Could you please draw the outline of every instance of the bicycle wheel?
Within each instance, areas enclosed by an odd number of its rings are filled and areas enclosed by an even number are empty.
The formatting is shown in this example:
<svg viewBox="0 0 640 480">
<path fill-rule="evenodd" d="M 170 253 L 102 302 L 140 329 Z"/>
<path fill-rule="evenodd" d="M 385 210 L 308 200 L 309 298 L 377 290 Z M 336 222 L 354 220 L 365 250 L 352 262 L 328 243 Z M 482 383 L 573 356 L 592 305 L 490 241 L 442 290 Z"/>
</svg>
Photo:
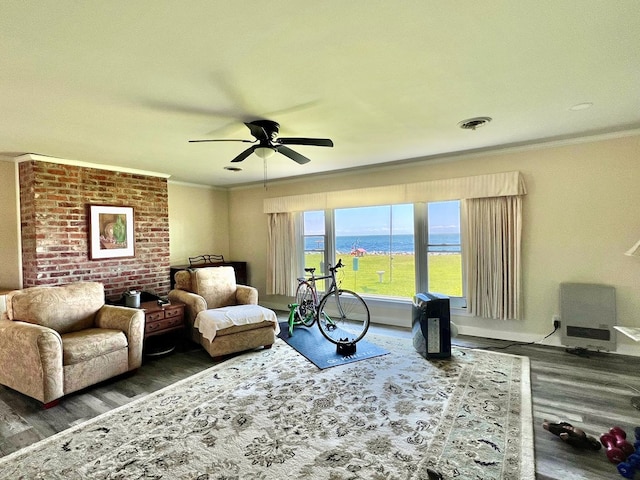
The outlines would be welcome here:
<svg viewBox="0 0 640 480">
<path fill-rule="evenodd" d="M 318 316 L 319 328 L 324 337 L 335 344 L 354 343 L 363 338 L 369 328 L 370 318 L 369 310 L 365 302 L 359 295 L 354 292 L 346 290 L 337 290 L 337 296 L 335 292 L 325 296 L 321 301 L 318 308 Z"/>
<path fill-rule="evenodd" d="M 301 282 L 298 286 L 296 293 L 296 303 L 297 305 L 295 313 L 295 320 L 305 326 L 309 327 L 313 325 L 315 321 L 315 307 L 316 303 L 315 299 L 316 297 L 315 292 L 308 282 Z"/>
</svg>

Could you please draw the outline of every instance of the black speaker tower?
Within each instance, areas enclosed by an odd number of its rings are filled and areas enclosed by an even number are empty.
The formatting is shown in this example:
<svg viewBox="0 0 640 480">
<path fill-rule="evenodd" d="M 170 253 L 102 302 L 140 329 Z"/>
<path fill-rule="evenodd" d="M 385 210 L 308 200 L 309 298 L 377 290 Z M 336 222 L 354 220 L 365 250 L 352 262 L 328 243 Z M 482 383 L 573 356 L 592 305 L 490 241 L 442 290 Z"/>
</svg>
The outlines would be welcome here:
<svg viewBox="0 0 640 480">
<path fill-rule="evenodd" d="M 414 346 L 419 353 L 426 358 L 449 358 L 451 354 L 451 339 L 450 306 L 449 297 L 435 293 L 417 293 L 414 298 L 412 309 L 412 329 Z"/>
</svg>

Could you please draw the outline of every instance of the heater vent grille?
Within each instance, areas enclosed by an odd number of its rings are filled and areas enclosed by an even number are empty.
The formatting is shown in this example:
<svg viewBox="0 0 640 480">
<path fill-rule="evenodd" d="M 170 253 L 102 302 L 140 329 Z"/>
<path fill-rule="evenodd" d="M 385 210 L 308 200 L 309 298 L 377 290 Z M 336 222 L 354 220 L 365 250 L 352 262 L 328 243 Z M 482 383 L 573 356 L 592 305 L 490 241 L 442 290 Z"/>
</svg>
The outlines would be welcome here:
<svg viewBox="0 0 640 480">
<path fill-rule="evenodd" d="M 579 283 L 560 283 L 560 308 L 562 331 L 562 343 L 567 346 L 597 350 L 615 350 L 616 346 L 614 331 L 613 327 L 616 323 L 616 312 L 615 289 L 606 285 Z"/>
</svg>

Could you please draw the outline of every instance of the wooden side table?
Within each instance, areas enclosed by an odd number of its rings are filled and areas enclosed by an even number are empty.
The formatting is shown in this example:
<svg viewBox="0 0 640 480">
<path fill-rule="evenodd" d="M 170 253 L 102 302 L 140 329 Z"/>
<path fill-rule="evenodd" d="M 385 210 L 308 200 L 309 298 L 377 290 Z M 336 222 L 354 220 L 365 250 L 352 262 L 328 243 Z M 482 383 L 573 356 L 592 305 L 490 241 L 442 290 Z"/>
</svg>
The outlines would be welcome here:
<svg viewBox="0 0 640 480">
<path fill-rule="evenodd" d="M 144 345 L 145 355 L 152 356 L 164 355 L 173 351 L 176 347 L 177 341 L 175 336 L 170 336 L 165 334 L 184 329 L 184 304 L 178 303 L 173 303 L 160 306 L 156 301 L 141 302 L 140 306 L 145 312 L 145 324 Z M 148 341 L 153 337 L 156 341 Z"/>
</svg>

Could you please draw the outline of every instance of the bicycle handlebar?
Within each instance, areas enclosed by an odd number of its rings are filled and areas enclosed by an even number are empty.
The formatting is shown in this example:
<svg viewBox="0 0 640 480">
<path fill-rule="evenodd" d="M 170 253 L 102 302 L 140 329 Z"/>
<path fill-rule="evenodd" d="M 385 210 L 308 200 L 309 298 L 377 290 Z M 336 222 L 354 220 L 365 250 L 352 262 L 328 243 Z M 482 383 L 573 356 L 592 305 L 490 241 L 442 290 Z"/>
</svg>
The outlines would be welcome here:
<svg viewBox="0 0 640 480">
<path fill-rule="evenodd" d="M 309 278 L 301 277 L 297 278 L 298 282 L 311 281 L 315 281 L 332 278 L 332 275 L 320 276 L 315 276 L 314 274 L 315 268 L 305 268 L 305 271 L 311 273 L 311 277 Z M 329 271 L 334 275 L 336 271 L 344 266 L 340 258 L 334 267 L 329 266 Z"/>
<path fill-rule="evenodd" d="M 343 267 L 344 266 L 342 263 L 341 259 L 339 259 L 335 266 L 328 269 L 333 272 L 334 272 L 338 269 Z"/>
</svg>

